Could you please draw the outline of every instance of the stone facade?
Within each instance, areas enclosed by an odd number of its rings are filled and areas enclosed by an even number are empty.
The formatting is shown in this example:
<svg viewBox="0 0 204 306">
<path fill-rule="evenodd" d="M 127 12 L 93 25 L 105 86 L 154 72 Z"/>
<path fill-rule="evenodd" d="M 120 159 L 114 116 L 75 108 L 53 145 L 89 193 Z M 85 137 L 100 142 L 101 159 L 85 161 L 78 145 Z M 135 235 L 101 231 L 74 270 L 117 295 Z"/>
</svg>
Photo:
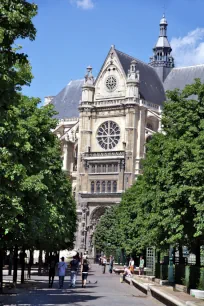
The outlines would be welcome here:
<svg viewBox="0 0 204 306">
<path fill-rule="evenodd" d="M 133 184 L 137 176 L 141 174 L 141 161 L 145 156 L 145 145 L 154 133 L 161 130 L 161 123 L 162 105 L 165 100 L 165 89 L 181 88 L 185 87 L 185 74 L 188 80 L 198 77 L 204 78 L 204 65 L 190 69 L 185 73 L 185 69 L 174 68 L 174 60 L 171 54 L 171 47 L 167 38 L 167 22 L 164 15 L 160 22 L 160 33 L 159 38 L 153 50 L 154 54 L 149 65 L 119 51 L 112 46 L 96 79 L 92 76 L 92 69 L 89 65 L 84 80 L 71 81 L 56 97 L 48 97 L 45 103 L 52 103 L 58 112 L 59 123 L 54 133 L 61 139 L 63 167 L 72 182 L 73 192 L 77 204 L 78 222 L 78 231 L 76 237 L 76 249 L 82 252 L 86 249 L 93 258 L 97 255 L 94 246 L 93 235 L 96 224 L 107 208 L 120 202 L 122 193 Z"/>
<path fill-rule="evenodd" d="M 61 120 L 58 126 L 54 132 L 60 137 L 62 145 L 63 161 L 63 168 L 72 179 L 73 189 L 77 203 L 78 221 L 78 231 L 76 239 L 76 248 L 80 250 L 88 250 L 90 255 L 94 257 L 95 253 L 93 241 L 93 234 L 95 226 L 107 207 L 119 203 L 123 192 L 132 185 L 137 175 L 141 174 L 140 163 L 141 159 L 144 158 L 146 138 L 150 136 L 159 129 L 160 124 L 161 106 L 151 104 L 150 108 L 147 101 L 141 99 L 139 91 L 140 81 L 140 73 L 137 69 L 137 61 L 132 59 L 129 69 L 127 77 L 116 53 L 113 45 L 95 82 L 92 73 L 92 68 L 88 66 L 82 91 L 82 98 L 79 108 L 79 118 Z"/>
</svg>

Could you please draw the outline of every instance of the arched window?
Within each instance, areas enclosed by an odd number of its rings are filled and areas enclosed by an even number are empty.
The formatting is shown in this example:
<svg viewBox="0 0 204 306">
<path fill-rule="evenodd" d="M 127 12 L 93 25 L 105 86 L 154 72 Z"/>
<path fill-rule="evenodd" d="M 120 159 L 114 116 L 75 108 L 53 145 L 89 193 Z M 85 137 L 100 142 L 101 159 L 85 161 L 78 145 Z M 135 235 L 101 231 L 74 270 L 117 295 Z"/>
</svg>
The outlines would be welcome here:
<svg viewBox="0 0 204 306">
<path fill-rule="evenodd" d="M 91 183 L 91 193 L 94 193 L 95 191 L 95 184 L 93 180 Z"/>
<path fill-rule="evenodd" d="M 106 164 L 103 164 L 103 171 L 105 174 L 106 170 Z"/>
<path fill-rule="evenodd" d="M 114 172 L 118 172 L 118 164 L 114 164 Z"/>
<path fill-rule="evenodd" d="M 147 123 L 147 128 L 151 130 L 153 130 L 153 127 L 151 123 Z"/>
<path fill-rule="evenodd" d="M 106 189 L 106 182 L 104 181 L 102 181 L 101 192 L 104 193 L 105 193 Z"/>
<path fill-rule="evenodd" d="M 96 184 L 96 193 L 100 193 L 100 181 L 97 181 Z"/>
<path fill-rule="evenodd" d="M 92 164 L 91 167 L 91 172 L 94 173 L 95 173 L 95 164 Z"/>
<path fill-rule="evenodd" d="M 108 181 L 107 184 L 107 192 L 110 193 L 111 193 L 111 181 Z"/>
<path fill-rule="evenodd" d="M 116 193 L 117 191 L 117 181 L 113 181 L 113 192 Z"/>
<path fill-rule="evenodd" d="M 112 172 L 112 164 L 108 164 L 108 172 Z"/>
</svg>

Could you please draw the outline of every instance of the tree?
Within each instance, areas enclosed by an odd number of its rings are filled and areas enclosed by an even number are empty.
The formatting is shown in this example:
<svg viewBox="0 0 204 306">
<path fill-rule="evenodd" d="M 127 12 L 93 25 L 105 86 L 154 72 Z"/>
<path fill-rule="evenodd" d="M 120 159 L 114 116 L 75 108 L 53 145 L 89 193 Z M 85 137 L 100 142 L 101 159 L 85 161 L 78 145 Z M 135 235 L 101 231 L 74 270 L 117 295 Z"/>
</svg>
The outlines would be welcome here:
<svg viewBox="0 0 204 306">
<path fill-rule="evenodd" d="M 168 99 L 164 106 L 162 123 L 163 125 L 163 133 L 156 133 L 148 144 L 148 148 L 146 158 L 143 162 L 143 175 L 139 177 L 133 186 L 125 192 L 116 214 L 116 218 L 119 225 L 120 236 L 122 239 L 121 246 L 128 252 L 139 252 L 144 248 L 148 246 L 156 246 L 158 249 L 167 248 L 169 244 L 175 245 L 187 245 L 199 255 L 200 245 L 200 241 L 204 234 L 204 207 L 203 203 L 204 187 L 204 141 L 204 86 L 199 80 L 195 80 L 194 84 L 186 86 L 183 91 L 175 90 L 167 94 Z M 200 260 L 198 255 L 197 263 L 199 266 Z"/>
<path fill-rule="evenodd" d="M 96 229 L 94 235 L 94 244 L 97 249 L 106 252 L 104 253 L 109 253 L 113 252 L 120 246 L 119 241 L 119 237 L 117 219 L 117 211 L 118 207 L 116 206 L 112 206 L 106 210 L 104 214 L 100 219 L 99 223 L 97 224 Z"/>
</svg>

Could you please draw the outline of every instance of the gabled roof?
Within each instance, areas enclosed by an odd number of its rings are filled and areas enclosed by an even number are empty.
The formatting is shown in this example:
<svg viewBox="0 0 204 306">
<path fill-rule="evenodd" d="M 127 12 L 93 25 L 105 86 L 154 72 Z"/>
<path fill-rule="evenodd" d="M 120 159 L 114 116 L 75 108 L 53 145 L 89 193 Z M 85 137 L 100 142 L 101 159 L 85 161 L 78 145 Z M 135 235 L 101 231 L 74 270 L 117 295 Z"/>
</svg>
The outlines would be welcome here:
<svg viewBox="0 0 204 306">
<path fill-rule="evenodd" d="M 55 96 L 51 103 L 55 106 L 55 110 L 59 113 L 55 116 L 55 118 L 60 119 L 70 118 L 79 116 L 79 110 L 78 112 L 79 103 L 81 99 L 82 91 L 82 87 L 84 83 L 84 79 L 80 80 L 74 80 L 69 83 L 68 84 L 60 93 Z"/>
<path fill-rule="evenodd" d="M 130 64 L 133 59 L 137 61 L 137 70 L 139 70 L 140 74 L 140 94 L 142 98 L 149 102 L 151 102 L 158 105 L 162 105 L 166 98 L 165 99 L 165 94 L 162 82 L 161 82 L 157 73 L 152 67 L 147 64 L 142 62 L 139 60 L 120 51 L 115 49 L 115 50 L 120 61 L 124 71 L 127 75 L 130 68 Z"/>
<path fill-rule="evenodd" d="M 201 82 L 204 83 L 204 64 L 202 65 L 191 66 L 187 67 L 173 68 L 169 74 L 168 75 L 164 82 L 164 87 L 165 91 L 168 90 L 173 90 L 176 88 L 180 89 L 181 91 L 187 84 L 191 84 L 194 82 L 195 78 L 200 78 Z"/>
</svg>

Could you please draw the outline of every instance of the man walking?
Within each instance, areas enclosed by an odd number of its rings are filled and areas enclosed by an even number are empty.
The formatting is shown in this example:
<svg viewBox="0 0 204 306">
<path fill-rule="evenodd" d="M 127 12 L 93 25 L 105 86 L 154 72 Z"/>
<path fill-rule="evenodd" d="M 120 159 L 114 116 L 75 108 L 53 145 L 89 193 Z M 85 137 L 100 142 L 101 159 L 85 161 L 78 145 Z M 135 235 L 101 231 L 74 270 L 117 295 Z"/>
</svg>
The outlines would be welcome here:
<svg viewBox="0 0 204 306">
<path fill-rule="evenodd" d="M 111 254 L 109 262 L 109 273 L 111 273 L 112 275 L 114 261 L 114 258 Z"/>
<path fill-rule="evenodd" d="M 55 275 L 55 272 L 56 260 L 54 256 L 51 256 L 50 260 L 49 261 L 49 288 L 52 288 Z"/>
<path fill-rule="evenodd" d="M 79 262 L 74 256 L 72 260 L 70 263 L 71 276 L 70 280 L 71 282 L 70 287 L 73 287 L 74 289 L 75 286 L 77 273 L 79 264 Z"/>
<path fill-rule="evenodd" d="M 64 261 L 64 257 L 62 257 L 61 260 L 62 261 L 58 263 L 58 267 L 59 283 L 59 288 L 62 289 L 64 284 L 64 278 L 66 274 L 67 265 Z"/>
</svg>

